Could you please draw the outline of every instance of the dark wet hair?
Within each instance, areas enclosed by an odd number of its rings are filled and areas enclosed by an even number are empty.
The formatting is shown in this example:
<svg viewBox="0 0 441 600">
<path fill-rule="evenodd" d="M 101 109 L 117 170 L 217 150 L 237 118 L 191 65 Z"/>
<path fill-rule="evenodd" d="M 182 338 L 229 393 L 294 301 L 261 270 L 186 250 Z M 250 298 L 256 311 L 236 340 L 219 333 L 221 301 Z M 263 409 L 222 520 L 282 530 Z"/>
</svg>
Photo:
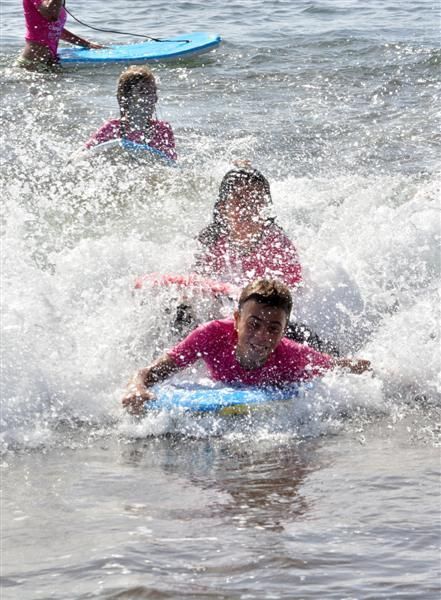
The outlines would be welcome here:
<svg viewBox="0 0 441 600">
<path fill-rule="evenodd" d="M 240 310 L 248 300 L 254 300 L 260 304 L 271 307 L 282 308 L 285 312 L 288 319 L 290 315 L 292 307 L 292 296 L 287 286 L 282 282 L 278 280 L 261 278 L 253 281 L 243 288 L 240 296 L 238 305 Z"/>
<path fill-rule="evenodd" d="M 261 187 L 266 200 L 265 206 L 272 206 L 272 201 L 269 182 L 259 170 L 251 168 L 235 168 L 226 173 L 221 182 L 218 195 L 213 210 L 213 217 L 212 221 L 199 235 L 198 240 L 205 246 L 211 246 L 223 235 L 228 234 L 228 228 L 223 215 L 223 205 L 231 192 L 237 184 Z"/>
</svg>

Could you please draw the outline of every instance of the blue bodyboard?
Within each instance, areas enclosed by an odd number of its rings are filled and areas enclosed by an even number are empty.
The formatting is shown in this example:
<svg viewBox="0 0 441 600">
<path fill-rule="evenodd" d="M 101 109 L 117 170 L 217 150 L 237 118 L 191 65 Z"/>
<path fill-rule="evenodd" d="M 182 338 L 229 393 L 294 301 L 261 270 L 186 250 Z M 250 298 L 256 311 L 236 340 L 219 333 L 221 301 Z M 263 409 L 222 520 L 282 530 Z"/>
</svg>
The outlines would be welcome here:
<svg viewBox="0 0 441 600">
<path fill-rule="evenodd" d="M 283 389 L 275 388 L 229 387 L 212 387 L 195 384 L 162 384 L 154 387 L 155 400 L 145 403 L 145 412 L 156 411 L 173 411 L 195 413 L 213 413 L 223 416 L 239 415 L 248 414 L 255 411 L 270 408 L 275 404 L 282 401 L 288 402 L 298 395 L 299 387 L 294 385 Z"/>
<path fill-rule="evenodd" d="M 205 53 L 217 47 L 221 41 L 220 35 L 208 32 L 194 32 L 173 37 L 164 41 L 158 41 L 150 40 L 142 43 L 119 45 L 114 45 L 101 49 L 90 49 L 82 47 L 62 48 L 57 52 L 62 65 L 78 65 L 82 64 L 93 65 L 117 63 L 135 64 L 144 62 L 169 60 Z"/>
<path fill-rule="evenodd" d="M 141 158 L 158 160 L 162 163 L 171 166 L 177 166 L 176 161 L 160 150 L 146 144 L 137 143 L 127 139 L 118 138 L 113 140 L 106 141 L 91 147 L 89 151 L 94 154 L 100 154 L 103 152 L 107 152 L 110 150 L 118 149 L 138 158 Z"/>
</svg>

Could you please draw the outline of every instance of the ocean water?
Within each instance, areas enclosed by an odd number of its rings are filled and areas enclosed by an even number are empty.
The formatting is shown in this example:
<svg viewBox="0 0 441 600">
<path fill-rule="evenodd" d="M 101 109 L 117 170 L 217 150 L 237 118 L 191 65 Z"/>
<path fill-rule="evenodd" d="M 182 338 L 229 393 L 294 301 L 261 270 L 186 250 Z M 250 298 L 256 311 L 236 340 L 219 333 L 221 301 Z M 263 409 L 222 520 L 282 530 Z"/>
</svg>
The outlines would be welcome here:
<svg viewBox="0 0 441 600">
<path fill-rule="evenodd" d="M 224 41 L 216 51 L 186 60 L 152 66 L 159 81 L 159 116 L 169 121 L 175 131 L 180 167 L 176 169 L 99 156 L 88 162 L 71 159 L 90 134 L 117 111 L 115 89 L 120 67 L 69 69 L 59 75 L 27 74 L 12 67 L 24 35 L 21 5 L 8 0 L 1 3 L 2 151 L 2 363 L 1 458 L 2 599 L 142 599 L 146 598 L 287 599 L 320 598 L 351 599 L 440 598 L 440 322 L 439 105 L 440 87 L 439 7 L 436 2 L 253 0 L 225 3 L 131 1 L 122 8 L 113 0 L 69 3 L 72 14 L 93 25 L 165 37 L 194 30 L 219 31 Z M 295 298 L 295 315 L 335 341 L 343 352 L 372 360 L 375 375 L 328 374 L 287 409 L 242 419 L 156 415 L 136 423 L 121 412 L 120 401 L 128 377 L 171 344 L 168 309 L 176 300 L 175 289 L 146 290 L 141 298 L 133 294 L 133 282 L 142 272 L 189 273 L 194 258 L 196 233 L 208 222 L 221 177 L 237 158 L 247 158 L 270 179 L 276 218 L 297 245 L 305 274 L 305 287 Z M 70 30 L 106 44 L 117 37 L 91 31 L 69 20 Z"/>
</svg>

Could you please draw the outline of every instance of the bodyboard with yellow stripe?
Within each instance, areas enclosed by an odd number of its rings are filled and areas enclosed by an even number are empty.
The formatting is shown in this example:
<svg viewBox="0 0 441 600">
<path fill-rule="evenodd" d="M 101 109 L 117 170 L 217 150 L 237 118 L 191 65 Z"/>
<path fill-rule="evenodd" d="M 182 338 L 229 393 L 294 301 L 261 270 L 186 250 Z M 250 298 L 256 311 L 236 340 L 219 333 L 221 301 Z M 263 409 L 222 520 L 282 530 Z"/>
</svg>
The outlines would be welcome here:
<svg viewBox="0 0 441 600">
<path fill-rule="evenodd" d="M 145 403 L 145 411 L 168 411 L 198 413 L 212 413 L 224 416 L 246 415 L 258 410 L 272 409 L 275 403 L 290 401 L 298 395 L 300 387 L 292 385 L 282 389 L 276 388 L 237 387 L 216 385 L 208 386 L 193 383 L 185 384 L 162 384 L 154 387 L 155 400 Z"/>
</svg>

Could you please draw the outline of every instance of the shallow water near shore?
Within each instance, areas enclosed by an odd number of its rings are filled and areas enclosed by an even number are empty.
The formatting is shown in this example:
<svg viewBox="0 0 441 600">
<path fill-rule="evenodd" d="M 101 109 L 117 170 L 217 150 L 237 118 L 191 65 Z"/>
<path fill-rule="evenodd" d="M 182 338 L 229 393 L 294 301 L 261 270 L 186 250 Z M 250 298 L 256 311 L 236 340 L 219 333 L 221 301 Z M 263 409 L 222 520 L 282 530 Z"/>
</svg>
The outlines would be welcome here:
<svg viewBox="0 0 441 600">
<path fill-rule="evenodd" d="M 2 599 L 297 598 L 440 598 L 440 433 L 441 432 L 439 292 L 440 270 L 439 159 L 439 10 L 433 2 L 369 2 L 244 1 L 231 4 L 188 2 L 129 2 L 122 14 L 117 3 L 78 2 L 68 7 L 85 22 L 163 37 L 191 30 L 215 30 L 225 38 L 219 50 L 202 56 L 153 67 L 160 83 L 158 116 L 173 123 L 180 168 L 152 167 L 134 160 L 70 160 L 90 134 L 117 111 L 115 89 L 120 67 L 70 69 L 53 77 L 26 73 L 12 67 L 23 38 L 22 10 L 9 0 L 3 3 L 1 70 L 2 80 L 2 409 L 1 413 L 2 485 Z M 296 243 L 304 270 L 305 286 L 295 297 L 295 316 L 335 342 L 343 352 L 372 360 L 376 376 L 329 373 L 288 406 L 274 408 L 274 413 L 234 419 L 161 413 L 137 422 L 121 412 L 120 399 L 128 376 L 174 342 L 169 330 L 170 314 L 179 295 L 174 289 L 133 292 L 135 277 L 147 272 L 189 273 L 196 248 L 195 235 L 208 223 L 220 180 L 236 158 L 247 158 L 270 179 L 276 219 Z M 106 44 L 115 39 L 68 22 L 71 30 Z"/>
<path fill-rule="evenodd" d="M 439 449 L 413 437 L 411 427 L 402 423 L 397 426 L 390 423 L 315 440 L 298 440 L 286 435 L 229 435 L 201 440 L 171 437 L 116 441 L 113 435 L 53 452 L 28 452 L 9 457 L 3 465 L 4 510 L 10 518 L 4 538 L 4 597 L 37 598 L 317 598 L 435 598 L 439 597 L 438 559 L 439 533 L 435 525 L 439 515 Z"/>
</svg>

